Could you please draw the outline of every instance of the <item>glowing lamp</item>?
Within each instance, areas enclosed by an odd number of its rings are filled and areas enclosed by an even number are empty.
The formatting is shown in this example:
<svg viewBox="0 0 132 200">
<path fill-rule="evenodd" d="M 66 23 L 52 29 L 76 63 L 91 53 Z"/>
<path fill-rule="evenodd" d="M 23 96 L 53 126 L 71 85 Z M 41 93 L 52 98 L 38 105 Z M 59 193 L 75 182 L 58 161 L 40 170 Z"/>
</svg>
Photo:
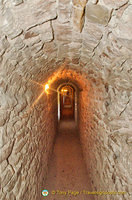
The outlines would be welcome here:
<svg viewBox="0 0 132 200">
<path fill-rule="evenodd" d="M 49 85 L 47 83 L 45 86 L 45 91 L 46 93 L 49 88 Z"/>
</svg>

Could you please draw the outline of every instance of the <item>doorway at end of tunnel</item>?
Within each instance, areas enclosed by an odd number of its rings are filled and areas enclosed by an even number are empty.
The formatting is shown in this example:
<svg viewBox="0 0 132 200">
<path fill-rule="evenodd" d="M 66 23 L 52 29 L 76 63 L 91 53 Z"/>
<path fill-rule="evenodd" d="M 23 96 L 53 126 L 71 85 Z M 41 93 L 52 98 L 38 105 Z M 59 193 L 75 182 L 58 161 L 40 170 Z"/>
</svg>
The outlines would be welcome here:
<svg viewBox="0 0 132 200">
<path fill-rule="evenodd" d="M 63 83 L 62 85 L 61 83 L 57 89 L 58 93 L 58 121 L 63 120 L 75 120 L 73 121 L 77 122 L 77 106 L 78 100 L 77 102 L 78 96 L 78 89 L 74 84 L 70 83 Z"/>
<path fill-rule="evenodd" d="M 74 88 L 69 85 L 65 85 L 67 86 L 63 86 L 60 90 L 60 119 L 64 120 L 65 119 L 74 119 L 75 110 L 74 112 L 75 106 L 75 92 Z"/>
</svg>

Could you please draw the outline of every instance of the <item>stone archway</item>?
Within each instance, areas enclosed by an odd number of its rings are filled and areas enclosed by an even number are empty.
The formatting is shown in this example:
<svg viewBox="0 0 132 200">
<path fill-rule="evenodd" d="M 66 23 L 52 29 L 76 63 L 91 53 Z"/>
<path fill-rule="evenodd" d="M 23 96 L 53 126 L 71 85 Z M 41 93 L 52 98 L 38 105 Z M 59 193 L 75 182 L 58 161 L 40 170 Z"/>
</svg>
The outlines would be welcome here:
<svg viewBox="0 0 132 200">
<path fill-rule="evenodd" d="M 74 112 L 75 106 L 75 94 L 74 87 L 73 89 L 70 85 L 66 85 L 62 87 L 61 86 L 60 93 L 60 118 L 63 119 L 74 119 L 74 115 L 75 111 Z"/>
<path fill-rule="evenodd" d="M 74 117 L 72 117 L 75 121 L 77 124 L 78 110 L 78 98 L 77 100 L 78 96 L 78 93 L 79 91 L 76 85 L 71 82 L 67 81 L 69 82 L 65 82 L 65 80 L 63 84 L 62 82 L 58 87 L 57 89 L 58 95 L 58 120 L 62 119 L 61 118 L 61 100 L 60 102 L 61 96 L 61 89 L 66 86 L 69 85 L 72 89 L 73 87 L 74 93 L 74 97 L 73 108 L 72 113 L 73 111 L 72 116 Z"/>
</svg>

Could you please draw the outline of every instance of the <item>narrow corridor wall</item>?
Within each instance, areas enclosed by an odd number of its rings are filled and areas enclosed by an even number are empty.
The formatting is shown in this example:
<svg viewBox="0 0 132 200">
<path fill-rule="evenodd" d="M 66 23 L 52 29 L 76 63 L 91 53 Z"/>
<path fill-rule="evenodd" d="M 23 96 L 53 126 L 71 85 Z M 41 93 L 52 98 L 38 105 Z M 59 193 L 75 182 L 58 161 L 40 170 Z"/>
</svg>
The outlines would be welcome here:
<svg viewBox="0 0 132 200">
<path fill-rule="evenodd" d="M 16 199 L 16 200 L 39 199 L 41 192 L 43 188 L 43 184 L 47 175 L 48 165 L 48 161 L 52 151 L 52 147 L 53 141 L 56 131 L 57 121 L 56 111 L 57 106 L 57 102 L 53 100 L 55 95 L 44 93 L 44 88 L 28 79 L 22 77 L 17 70 L 15 72 L 9 71 L 8 73 L 4 70 L 2 70 L 1 85 L 0 90 L 1 94 L 0 103 L 0 109 L 1 113 L 0 120 L 0 158 L 1 180 L 1 185 L 2 189 L 1 200 Z M 8 61 L 3 67 L 7 69 L 13 67 Z M 38 97 L 42 94 L 43 94 L 39 100 Z"/>
<path fill-rule="evenodd" d="M 79 103 L 80 101 L 79 110 L 80 116 L 79 125 L 80 135 L 84 156 L 87 166 L 87 170 L 90 176 L 93 191 L 124 192 L 126 193 L 123 195 L 107 195 L 101 196 L 101 199 L 105 200 L 110 198 L 113 200 L 122 199 L 131 199 L 131 189 L 132 185 L 131 176 L 132 178 L 131 169 L 131 163 L 132 159 L 131 154 L 131 115 L 132 105 L 131 101 L 132 95 L 130 87 L 126 91 L 126 86 L 130 81 L 128 75 L 128 81 L 124 86 L 124 77 L 122 77 L 121 81 L 116 84 L 110 84 L 109 79 L 104 83 L 96 78 L 96 84 L 92 82 L 92 88 L 84 90 L 80 93 Z M 100 197 L 100 195 L 95 195 L 96 199 L 100 200 Z"/>
</svg>

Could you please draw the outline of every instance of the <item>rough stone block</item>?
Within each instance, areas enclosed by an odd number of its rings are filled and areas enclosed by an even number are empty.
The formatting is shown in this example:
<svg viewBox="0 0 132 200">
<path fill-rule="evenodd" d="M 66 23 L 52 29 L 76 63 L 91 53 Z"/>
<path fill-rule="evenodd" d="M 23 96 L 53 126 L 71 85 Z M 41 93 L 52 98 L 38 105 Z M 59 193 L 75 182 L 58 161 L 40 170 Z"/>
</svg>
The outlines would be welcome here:
<svg viewBox="0 0 132 200">
<path fill-rule="evenodd" d="M 5 9 L 2 15 L 2 17 L 1 21 L 2 19 L 1 28 L 2 30 L 5 35 L 12 39 L 16 37 L 22 33 L 22 29 L 20 28 L 19 27 L 18 23 L 16 22 L 12 12 L 8 7 L 6 10 Z"/>
<path fill-rule="evenodd" d="M 117 23 L 117 26 L 114 28 L 113 33 L 117 36 L 115 37 L 121 38 L 127 40 L 132 40 L 132 28 L 131 24 L 132 14 L 132 5 L 131 5 L 127 7 L 123 13 L 123 14 L 120 19 Z"/>
<path fill-rule="evenodd" d="M 60 43 L 66 44 L 70 42 L 71 42 L 72 38 L 71 37 L 72 32 L 72 28 L 69 23 L 66 23 L 66 26 L 65 24 L 61 24 L 57 22 L 53 22 L 53 28 L 55 31 L 54 36 L 56 40 L 57 38 L 57 41 L 62 42 Z"/>
<path fill-rule="evenodd" d="M 103 0 L 105 4 L 111 6 L 113 8 L 118 8 L 124 5 L 129 1 L 127 0 Z"/>
<path fill-rule="evenodd" d="M 13 145 L 14 145 L 14 141 L 9 141 L 8 143 L 3 146 L 0 152 L 0 163 L 5 160 L 9 157 L 12 151 Z"/>
<path fill-rule="evenodd" d="M 12 0 L 13 4 L 16 6 L 17 6 L 23 3 L 23 0 Z"/>
<path fill-rule="evenodd" d="M 8 193 L 11 192 L 14 187 L 16 183 L 18 178 L 16 173 L 11 179 L 9 182 L 3 189 L 5 193 L 8 192 Z"/>
<path fill-rule="evenodd" d="M 4 160 L 1 164 L 0 168 L 1 166 L 1 173 L 3 173 L 3 172 L 6 168 L 8 164 L 7 161 L 8 160 Z"/>
<path fill-rule="evenodd" d="M 15 153 L 17 153 L 21 152 L 22 149 L 26 143 L 28 139 L 28 137 L 25 137 L 23 138 L 18 142 L 15 143 L 14 148 Z"/>
<path fill-rule="evenodd" d="M 72 9 L 71 0 L 67 0 L 63 1 L 64 0 L 58 0 L 58 5 L 57 9 L 58 17 L 58 21 L 61 23 L 66 23 L 70 21 Z"/>
<path fill-rule="evenodd" d="M 0 39 L 0 56 L 1 56 L 5 53 L 6 49 L 10 46 L 10 44 L 5 36 L 1 38 Z"/>
<path fill-rule="evenodd" d="M 25 5 L 25 3 L 23 4 L 24 6 L 20 8 L 19 7 L 19 6 L 17 7 L 18 9 L 15 9 L 15 12 L 16 20 L 19 24 L 22 29 L 27 30 L 28 30 L 33 27 L 37 25 L 39 25 L 43 23 L 51 20 L 56 18 L 57 14 L 56 7 L 56 1 L 54 0 L 44 1 L 36 0 L 32 2 L 32 5 L 30 1 L 28 1 Z"/>
<path fill-rule="evenodd" d="M 79 6 L 84 7 L 85 6 L 88 0 L 72 0 L 73 4 L 74 5 L 78 7 L 81 7 Z"/>
<path fill-rule="evenodd" d="M 15 185 L 13 189 L 14 194 L 17 196 L 20 190 L 22 182 L 22 180 L 21 176 L 19 176 Z"/>
<path fill-rule="evenodd" d="M 83 28 L 84 22 L 84 7 L 74 7 L 73 12 L 72 16 L 73 14 L 73 26 L 77 32 L 78 31 L 81 32 Z"/>
<path fill-rule="evenodd" d="M 5 110 L 1 110 L 1 114 L 0 115 L 1 115 L 0 120 L 0 126 L 3 126 L 9 118 L 10 114 L 11 113 Z"/>
<path fill-rule="evenodd" d="M 88 40 L 86 39 L 91 39 L 91 38 L 96 41 L 101 39 L 103 35 L 103 30 L 95 24 L 93 23 L 88 22 L 86 23 L 85 23 L 82 34 L 83 34 L 83 38 L 84 38 L 86 42 Z"/>
<path fill-rule="evenodd" d="M 83 1 L 77 0 L 73 0 L 73 6 L 74 4 L 72 14 L 73 22 L 73 26 L 77 32 L 78 31 L 81 32 L 83 28 L 84 24 L 84 20 L 85 8 L 87 1 L 88 0 L 81 0 Z"/>
<path fill-rule="evenodd" d="M 2 174 L 1 182 L 2 181 L 1 183 L 3 184 L 1 184 L 2 188 L 6 186 L 10 181 L 14 174 L 14 172 L 10 166 L 9 165 L 3 173 Z"/>
<path fill-rule="evenodd" d="M 5 127 L 0 127 L 0 148 L 2 149 L 3 146 L 9 142 L 9 140 L 8 140 L 6 131 Z"/>
<path fill-rule="evenodd" d="M 58 19 L 60 23 L 66 23 L 70 21 L 71 13 L 71 7 L 67 6 L 69 7 L 66 7 L 58 8 Z"/>
<path fill-rule="evenodd" d="M 51 22 L 46 22 L 46 23 L 39 25 L 31 29 L 25 34 L 25 38 L 26 40 L 29 39 L 29 44 L 31 43 L 31 39 L 33 40 L 34 38 L 35 43 L 37 43 L 39 42 L 41 40 L 44 42 L 51 42 L 49 41 L 53 40 L 53 34 L 51 24 Z M 38 40 L 38 42 L 37 41 L 37 39 L 39 37 L 40 40 Z M 35 37 L 37 36 L 38 36 L 38 37 Z"/>
<path fill-rule="evenodd" d="M 43 23 L 45 24 L 41 25 L 40 30 L 40 37 L 43 42 L 51 42 L 49 41 L 53 40 L 53 34 L 51 24 L 51 22 L 46 22 L 48 23 Z"/>
<path fill-rule="evenodd" d="M 107 24 L 110 18 L 110 12 L 111 14 L 110 10 L 109 10 L 105 7 L 101 5 L 99 5 L 87 4 L 86 9 L 86 19 L 92 22 L 92 23 L 96 23 L 104 25 L 108 25 Z"/>
</svg>

